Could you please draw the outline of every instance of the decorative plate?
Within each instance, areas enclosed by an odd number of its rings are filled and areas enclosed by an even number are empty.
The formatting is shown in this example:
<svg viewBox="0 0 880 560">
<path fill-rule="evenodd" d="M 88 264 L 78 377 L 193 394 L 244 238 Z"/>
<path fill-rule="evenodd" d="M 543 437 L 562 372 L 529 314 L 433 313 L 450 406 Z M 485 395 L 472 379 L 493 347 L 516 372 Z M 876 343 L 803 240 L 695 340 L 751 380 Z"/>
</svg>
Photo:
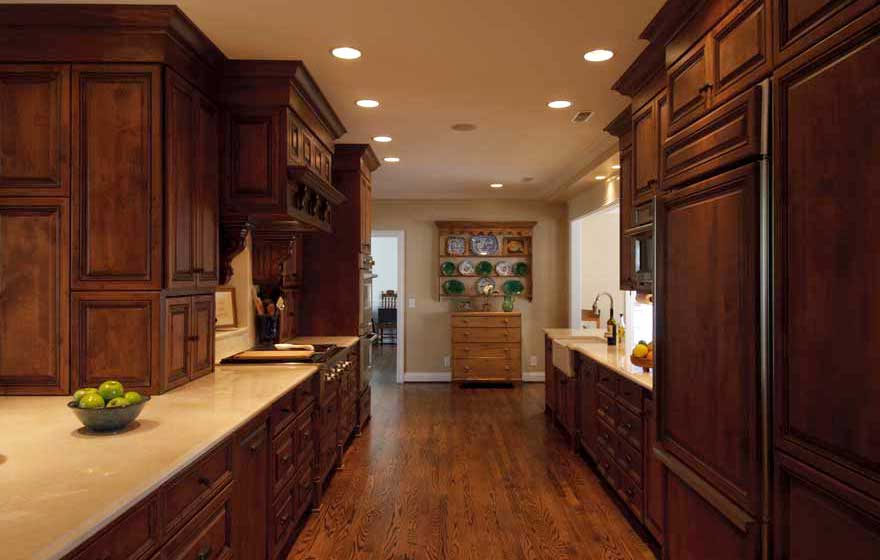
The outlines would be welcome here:
<svg viewBox="0 0 880 560">
<path fill-rule="evenodd" d="M 507 254 L 525 254 L 525 244 L 522 238 L 507 238 L 505 243 L 506 249 Z"/>
<path fill-rule="evenodd" d="M 493 235 L 482 235 L 478 236 L 474 236 L 470 238 L 472 252 L 477 255 L 485 256 L 498 254 L 500 249 L 498 238 Z"/>
<path fill-rule="evenodd" d="M 499 261 L 495 266 L 496 273 L 500 276 L 509 276 L 513 274 L 513 268 L 510 262 L 504 261 Z"/>
<path fill-rule="evenodd" d="M 450 261 L 442 262 L 440 269 L 441 269 L 441 274 L 445 276 L 450 276 L 454 275 L 456 271 L 456 264 Z"/>
<path fill-rule="evenodd" d="M 459 263 L 458 268 L 459 273 L 466 276 L 475 275 L 475 269 L 473 264 L 470 260 L 466 260 Z"/>
<path fill-rule="evenodd" d="M 503 293 L 507 295 L 519 295 L 523 293 L 525 289 L 523 283 L 518 280 L 509 280 L 503 284 L 502 289 Z"/>
<path fill-rule="evenodd" d="M 480 261 L 476 266 L 475 270 L 478 275 L 484 277 L 491 276 L 494 271 L 494 268 L 490 262 L 486 261 Z"/>
<path fill-rule="evenodd" d="M 448 255 L 455 256 L 461 256 L 466 254 L 467 247 L 465 237 L 447 237 L 447 245 L 446 249 Z"/>
<path fill-rule="evenodd" d="M 513 274 L 517 276 L 526 276 L 528 273 L 529 267 L 527 263 L 523 262 L 518 262 L 513 265 Z"/>
<path fill-rule="evenodd" d="M 448 280 L 443 284 L 442 288 L 445 294 L 450 295 L 460 295 L 464 293 L 465 287 L 461 281 L 457 280 Z"/>
<path fill-rule="evenodd" d="M 494 292 L 496 286 L 496 282 L 491 278 L 486 277 L 479 279 L 476 285 L 478 294 L 482 295 L 484 290 L 486 286 L 491 286 Z"/>
</svg>

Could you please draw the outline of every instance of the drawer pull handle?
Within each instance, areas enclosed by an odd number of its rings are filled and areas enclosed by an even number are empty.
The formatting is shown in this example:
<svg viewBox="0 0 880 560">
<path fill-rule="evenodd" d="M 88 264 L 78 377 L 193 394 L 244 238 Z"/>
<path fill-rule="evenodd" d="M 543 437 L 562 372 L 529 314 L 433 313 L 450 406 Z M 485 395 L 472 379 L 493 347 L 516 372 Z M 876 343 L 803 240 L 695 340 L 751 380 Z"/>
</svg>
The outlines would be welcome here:
<svg viewBox="0 0 880 560">
<path fill-rule="evenodd" d="M 288 463 L 290 459 L 290 456 L 288 455 L 284 455 L 282 458 L 282 463 Z"/>
<path fill-rule="evenodd" d="M 209 546 L 199 552 L 197 556 L 197 560 L 207 560 L 211 558 L 212 552 L 212 548 L 213 547 Z"/>
<path fill-rule="evenodd" d="M 632 427 L 629 423 L 623 425 L 624 429 L 628 431 L 632 429 Z"/>
<path fill-rule="evenodd" d="M 700 87 L 698 91 L 702 94 L 706 93 L 711 90 L 713 86 L 712 85 L 711 83 L 707 83 Z"/>
<path fill-rule="evenodd" d="M 250 445 L 249 448 L 250 452 L 255 453 L 256 453 L 261 446 L 263 442 L 261 440 Z"/>
<path fill-rule="evenodd" d="M 629 498 L 633 498 L 634 494 L 633 490 L 629 489 L 627 489 L 626 488 L 625 493 Z"/>
<path fill-rule="evenodd" d="M 198 478 L 198 483 L 204 486 L 209 487 L 211 484 L 211 480 L 204 476 L 202 476 Z"/>
<path fill-rule="evenodd" d="M 632 462 L 632 460 L 627 454 L 625 457 L 624 455 L 624 459 L 628 464 Z"/>
<path fill-rule="evenodd" d="M 199 337 L 194 335 L 194 336 L 187 337 L 187 340 L 193 342 L 195 342 L 199 340 Z"/>
<path fill-rule="evenodd" d="M 282 410 L 283 413 L 288 414 L 294 411 L 289 407 L 283 407 Z"/>
</svg>

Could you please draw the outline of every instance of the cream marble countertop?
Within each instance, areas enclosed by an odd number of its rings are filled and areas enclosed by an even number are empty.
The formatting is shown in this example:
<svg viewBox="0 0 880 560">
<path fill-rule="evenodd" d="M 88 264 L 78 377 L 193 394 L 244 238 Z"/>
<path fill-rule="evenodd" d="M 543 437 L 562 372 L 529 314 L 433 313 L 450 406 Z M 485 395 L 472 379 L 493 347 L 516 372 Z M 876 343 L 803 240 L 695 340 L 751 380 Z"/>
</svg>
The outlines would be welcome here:
<svg viewBox="0 0 880 560">
<path fill-rule="evenodd" d="M 544 333 L 552 339 L 569 339 L 573 340 L 578 339 L 589 339 L 598 337 L 601 338 L 604 331 L 603 329 L 584 329 L 580 328 L 576 329 L 566 328 L 545 328 Z"/>
<path fill-rule="evenodd" d="M 349 336 L 300 336 L 286 342 L 294 344 L 312 345 L 319 344 L 334 344 L 338 346 L 347 348 L 359 343 L 359 337 Z"/>
<path fill-rule="evenodd" d="M 66 405 L 70 397 L 0 397 L 0 540 L 3 560 L 52 560 L 62 557 L 231 434 L 317 370 L 317 366 L 301 364 L 218 365 L 214 373 L 163 395 L 153 397 L 143 410 L 134 429 L 114 435 L 92 435 L 84 433 L 82 426 Z"/>
<path fill-rule="evenodd" d="M 640 367 L 634 365 L 629 361 L 629 356 L 637 341 L 628 338 L 615 346 L 609 346 L 603 336 L 604 331 L 600 329 L 578 329 L 546 328 L 545 332 L 551 339 L 573 351 L 578 352 L 600 363 L 621 376 L 653 392 L 653 373 L 646 372 Z"/>
</svg>

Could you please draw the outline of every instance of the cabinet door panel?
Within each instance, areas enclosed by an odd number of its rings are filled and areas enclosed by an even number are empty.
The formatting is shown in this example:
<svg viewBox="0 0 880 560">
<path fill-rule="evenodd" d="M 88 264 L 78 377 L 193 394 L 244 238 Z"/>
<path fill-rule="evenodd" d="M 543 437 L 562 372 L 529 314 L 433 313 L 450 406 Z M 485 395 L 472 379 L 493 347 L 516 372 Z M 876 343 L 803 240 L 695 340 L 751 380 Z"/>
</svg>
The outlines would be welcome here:
<svg viewBox="0 0 880 560">
<path fill-rule="evenodd" d="M 716 106 L 735 96 L 766 75 L 770 70 L 770 25 L 765 0 L 753 0 L 738 7 L 711 32 L 709 40 L 713 60 L 712 71 L 712 105 Z"/>
<path fill-rule="evenodd" d="M 167 244 L 165 261 L 168 268 L 166 288 L 195 288 L 196 248 L 195 244 L 196 216 L 194 209 L 195 198 L 196 148 L 198 130 L 196 116 L 198 97 L 194 89 L 181 78 L 168 71 L 166 83 L 166 186 Z"/>
<path fill-rule="evenodd" d="M 0 198 L 0 394 L 67 394 L 69 386 L 68 353 L 68 332 L 69 220 L 67 199 L 59 198 Z"/>
<path fill-rule="evenodd" d="M 646 440 L 643 454 L 645 462 L 644 470 L 645 474 L 644 492 L 645 498 L 645 521 L 649 530 L 658 541 L 662 542 L 663 538 L 666 479 L 666 473 L 663 465 L 654 453 L 654 448 L 657 442 L 657 424 L 656 409 L 653 396 L 645 396 L 645 419 L 647 426 L 645 433 Z"/>
<path fill-rule="evenodd" d="M 669 69 L 668 80 L 669 126 L 669 134 L 674 133 L 704 114 L 707 110 L 710 85 L 705 42 L 700 42 L 678 62 Z"/>
<path fill-rule="evenodd" d="M 196 267 L 199 288 L 212 287 L 217 286 L 219 273 L 218 266 L 219 223 L 218 219 L 219 207 L 219 120 L 217 108 L 206 99 L 200 96 L 198 106 L 198 135 L 196 165 L 196 196 L 195 200 L 196 212 Z"/>
<path fill-rule="evenodd" d="M 631 147 L 620 152 L 620 185 L 621 199 L 620 220 L 621 224 L 620 229 L 620 290 L 635 290 L 635 274 L 633 264 L 632 246 L 623 236 L 623 232 L 631 226 L 632 222 L 631 218 L 633 211 L 633 196 L 632 192 L 633 184 L 633 156 Z"/>
<path fill-rule="evenodd" d="M 659 176 L 659 140 L 657 106 L 655 102 L 651 102 L 639 113 L 633 116 L 633 162 L 632 203 L 637 204 L 647 197 L 651 196 L 657 184 Z"/>
<path fill-rule="evenodd" d="M 193 324 L 192 331 L 192 363 L 190 377 L 192 379 L 203 376 L 213 371 L 214 357 L 214 295 L 204 295 L 202 296 L 193 296 L 192 301 Z"/>
<path fill-rule="evenodd" d="M 157 393 L 159 388 L 159 332 L 160 316 L 159 297 L 158 293 L 128 292 L 75 292 L 72 301 L 72 377 L 74 388 L 96 387 L 104 381 L 112 379 L 121 381 L 127 388 L 151 394 Z"/>
<path fill-rule="evenodd" d="M 164 349 L 163 382 L 163 392 L 186 383 L 189 379 L 189 373 L 192 359 L 190 355 L 192 345 L 190 340 L 192 325 L 192 299 L 188 297 L 168 298 L 165 303 L 163 338 Z"/>
<path fill-rule="evenodd" d="M 72 286 L 79 289 L 161 289 L 162 188 L 161 121 L 161 91 L 160 68 L 152 66 L 73 66 L 73 111 L 72 220 Z"/>
<path fill-rule="evenodd" d="M 253 558 L 261 560 L 266 559 L 267 549 L 266 529 L 268 522 L 268 495 L 266 485 L 269 475 L 270 443 L 266 416 L 261 414 L 258 419 L 242 428 L 235 434 L 235 445 L 233 453 L 233 471 L 235 475 L 232 500 L 234 518 L 237 523 L 232 535 L 235 559 Z"/>
<path fill-rule="evenodd" d="M 876 6 L 876 0 L 774 0 L 774 27 L 776 38 L 776 63 L 783 62 L 823 39 L 868 10 Z"/>
<path fill-rule="evenodd" d="M 750 164 L 662 198 L 657 204 L 658 259 L 657 296 L 657 357 L 658 380 L 659 439 L 661 446 L 753 515 L 760 504 L 759 395 L 758 339 L 756 329 L 759 315 L 758 166 Z"/>
<path fill-rule="evenodd" d="M 66 196 L 69 192 L 70 158 L 70 110 L 69 67 L 50 65 L 0 65 L 0 195 L 43 195 Z"/>
<path fill-rule="evenodd" d="M 875 241 L 880 231 L 877 215 L 880 210 L 880 161 L 877 157 L 877 124 L 880 120 L 880 75 L 875 71 L 880 65 L 880 28 L 875 27 L 817 58 L 809 54 L 780 69 L 776 77 L 775 175 L 776 239 L 775 386 L 776 442 L 785 452 L 829 472 L 880 499 L 880 440 L 876 426 L 880 425 L 880 379 L 870 364 L 876 360 L 874 349 L 880 342 L 876 313 L 880 300 L 875 287 L 880 278 L 880 249 Z M 839 340 L 843 331 L 852 345 L 828 344 L 828 340 Z M 837 142 L 822 141 L 833 135 Z"/>
</svg>

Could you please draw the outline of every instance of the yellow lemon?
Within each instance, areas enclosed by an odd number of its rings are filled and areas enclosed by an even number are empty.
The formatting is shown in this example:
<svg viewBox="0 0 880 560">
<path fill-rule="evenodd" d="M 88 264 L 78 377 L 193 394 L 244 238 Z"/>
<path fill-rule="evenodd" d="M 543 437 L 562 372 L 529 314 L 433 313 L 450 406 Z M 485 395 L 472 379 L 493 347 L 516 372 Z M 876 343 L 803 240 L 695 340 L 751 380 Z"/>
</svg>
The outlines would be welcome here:
<svg viewBox="0 0 880 560">
<path fill-rule="evenodd" d="M 637 358 L 643 358 L 647 355 L 649 350 L 647 345 L 639 343 L 635 346 L 633 350 L 633 356 Z"/>
</svg>

